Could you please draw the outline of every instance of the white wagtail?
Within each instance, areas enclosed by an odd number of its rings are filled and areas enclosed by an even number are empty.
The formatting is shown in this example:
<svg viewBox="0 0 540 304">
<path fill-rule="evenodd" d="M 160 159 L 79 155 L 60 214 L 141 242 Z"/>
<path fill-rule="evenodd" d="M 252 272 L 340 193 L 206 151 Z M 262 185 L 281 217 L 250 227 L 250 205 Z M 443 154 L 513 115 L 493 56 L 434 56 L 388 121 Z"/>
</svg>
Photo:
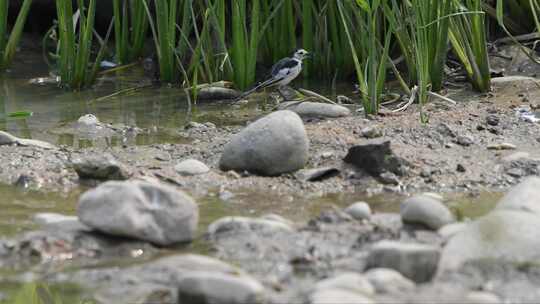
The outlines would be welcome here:
<svg viewBox="0 0 540 304">
<path fill-rule="evenodd" d="M 287 85 L 299 75 L 302 69 L 302 63 L 303 59 L 307 58 L 309 54 L 306 50 L 302 49 L 297 49 L 292 58 L 288 57 L 280 60 L 272 66 L 270 78 L 260 83 L 253 88 L 247 91 L 240 95 L 237 99 L 241 99 L 246 97 L 254 92 L 258 91 L 258 90 L 272 86 L 278 86 L 279 91 L 282 96 L 281 88 Z"/>
</svg>

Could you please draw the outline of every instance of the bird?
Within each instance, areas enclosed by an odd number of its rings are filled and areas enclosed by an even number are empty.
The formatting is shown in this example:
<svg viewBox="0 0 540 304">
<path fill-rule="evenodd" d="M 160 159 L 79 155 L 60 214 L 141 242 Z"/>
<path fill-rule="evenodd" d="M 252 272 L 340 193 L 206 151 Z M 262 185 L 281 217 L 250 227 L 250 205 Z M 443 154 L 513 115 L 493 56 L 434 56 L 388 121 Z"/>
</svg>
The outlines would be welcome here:
<svg viewBox="0 0 540 304">
<path fill-rule="evenodd" d="M 287 57 L 280 60 L 272 66 L 271 71 L 270 78 L 260 83 L 253 88 L 245 92 L 238 97 L 237 100 L 244 98 L 253 93 L 264 88 L 274 86 L 278 86 L 279 93 L 283 96 L 281 89 L 292 81 L 299 75 L 302 70 L 303 60 L 309 56 L 309 52 L 303 49 L 299 49 L 294 52 L 293 57 Z"/>
</svg>

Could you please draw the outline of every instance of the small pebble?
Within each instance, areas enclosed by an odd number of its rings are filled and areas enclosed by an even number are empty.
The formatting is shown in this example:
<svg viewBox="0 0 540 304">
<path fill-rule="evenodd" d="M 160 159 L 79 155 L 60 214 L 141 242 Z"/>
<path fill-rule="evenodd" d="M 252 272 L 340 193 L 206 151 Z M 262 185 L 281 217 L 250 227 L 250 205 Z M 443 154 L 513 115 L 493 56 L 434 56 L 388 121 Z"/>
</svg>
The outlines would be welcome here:
<svg viewBox="0 0 540 304">
<path fill-rule="evenodd" d="M 345 209 L 344 211 L 355 219 L 358 220 L 369 219 L 371 216 L 371 210 L 369 205 L 365 202 L 356 202 Z"/>
<path fill-rule="evenodd" d="M 486 117 L 486 123 L 489 125 L 493 126 L 497 126 L 499 124 L 500 120 L 498 116 L 491 114 Z"/>
<path fill-rule="evenodd" d="M 458 144 L 462 146 L 469 146 L 473 144 L 474 143 L 474 139 L 470 136 L 458 136 L 457 141 Z"/>
<path fill-rule="evenodd" d="M 466 172 L 466 168 L 461 164 L 458 164 L 456 168 L 456 171 L 461 172 Z"/>
</svg>

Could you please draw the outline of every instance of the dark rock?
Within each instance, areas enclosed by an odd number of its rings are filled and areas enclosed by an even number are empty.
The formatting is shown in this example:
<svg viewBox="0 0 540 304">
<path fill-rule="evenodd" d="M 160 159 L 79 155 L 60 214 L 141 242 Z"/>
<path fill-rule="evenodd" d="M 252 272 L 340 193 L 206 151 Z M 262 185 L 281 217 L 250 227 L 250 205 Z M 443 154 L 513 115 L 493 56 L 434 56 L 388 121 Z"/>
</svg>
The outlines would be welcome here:
<svg viewBox="0 0 540 304">
<path fill-rule="evenodd" d="M 466 168 L 461 164 L 458 164 L 456 167 L 456 171 L 464 173 L 462 172 L 466 172 Z"/>
<path fill-rule="evenodd" d="M 491 133 L 497 135 L 502 135 L 503 133 L 503 132 L 500 128 L 494 127 L 488 127 L 487 130 Z"/>
<path fill-rule="evenodd" d="M 497 126 L 499 124 L 500 120 L 498 116 L 491 114 L 486 117 L 486 123 L 491 126 Z"/>
<path fill-rule="evenodd" d="M 115 180 L 125 180 L 130 177 L 131 173 L 126 166 L 119 162 L 110 154 L 94 154 L 96 155 L 83 156 L 72 160 L 72 166 L 81 179 Z"/>
<path fill-rule="evenodd" d="M 444 123 L 439 123 L 435 128 L 435 130 L 441 134 L 441 135 L 454 138 L 458 136 L 457 135 L 456 133 L 448 124 Z"/>
<path fill-rule="evenodd" d="M 362 169 L 375 176 L 378 176 L 382 173 L 387 172 L 391 172 L 399 176 L 404 176 L 407 172 L 406 168 L 407 162 L 394 153 L 390 146 L 390 140 L 382 138 L 378 139 L 374 139 L 368 140 L 361 144 L 354 146 L 349 149 L 348 153 L 344 159 L 345 162 L 355 165 L 358 168 Z"/>
<path fill-rule="evenodd" d="M 309 169 L 305 169 L 298 171 L 295 175 L 296 178 L 301 181 L 320 181 L 339 175 L 340 171 L 338 168 L 332 167 L 320 167 L 322 168 Z"/>
</svg>

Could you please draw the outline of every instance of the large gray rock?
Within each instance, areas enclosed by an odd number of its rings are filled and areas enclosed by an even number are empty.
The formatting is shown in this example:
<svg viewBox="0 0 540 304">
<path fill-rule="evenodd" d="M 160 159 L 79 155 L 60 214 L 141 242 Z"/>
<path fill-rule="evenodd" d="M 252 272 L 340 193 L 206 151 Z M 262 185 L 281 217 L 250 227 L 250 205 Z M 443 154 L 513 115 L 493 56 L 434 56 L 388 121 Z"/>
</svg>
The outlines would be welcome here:
<svg viewBox="0 0 540 304">
<path fill-rule="evenodd" d="M 110 154 L 95 154 L 93 155 L 86 155 L 72 159 L 72 166 L 73 168 L 81 179 L 115 180 L 127 180 L 131 174 L 127 167 L 118 161 Z"/>
<path fill-rule="evenodd" d="M 497 210 L 519 210 L 531 212 L 540 215 L 540 178 L 536 177 L 529 177 L 519 184 L 511 189 L 499 202 L 496 207 Z"/>
<path fill-rule="evenodd" d="M 333 118 L 343 117 L 351 114 L 350 110 L 344 106 L 326 103 L 314 102 L 305 102 L 291 101 L 289 102 L 284 102 L 279 105 L 279 110 L 289 110 L 294 112 L 303 117 Z"/>
<path fill-rule="evenodd" d="M 131 181 L 121 182 L 109 181 L 85 193 L 80 197 L 77 213 L 82 222 L 92 228 L 107 234 L 136 238 L 161 245 L 168 245 L 179 242 L 191 241 L 195 236 L 198 220 L 198 207 L 192 198 L 182 192 L 167 186 L 139 181 Z"/>
<path fill-rule="evenodd" d="M 302 121 L 296 113 L 289 111 L 277 111 L 266 116 L 252 123 L 239 133 L 233 137 L 231 141 L 226 145 L 220 160 L 220 168 L 225 171 L 232 170 L 244 171 L 245 170 L 262 175 L 273 176 L 296 171 L 304 167 L 308 159 L 309 141 Z"/>
<path fill-rule="evenodd" d="M 373 245 L 369 252 L 366 265 L 367 269 L 376 268 L 390 268 L 398 271 L 406 277 L 416 282 L 420 283 L 429 281 L 436 272 L 440 255 L 439 248 L 431 245 L 408 243 L 403 243 L 396 241 L 388 241 L 384 240 Z"/>
<path fill-rule="evenodd" d="M 264 303 L 264 287 L 257 281 L 249 276 L 215 272 L 202 272 L 187 272 L 180 280 L 178 284 L 178 303 L 191 303 L 212 304 L 216 303 L 239 304 Z"/>
<path fill-rule="evenodd" d="M 400 210 L 401 217 L 404 223 L 421 224 L 433 230 L 437 230 L 443 226 L 455 221 L 454 217 L 449 209 L 440 201 L 425 195 L 418 195 L 407 199 L 401 203 Z"/>
<path fill-rule="evenodd" d="M 442 252 L 439 268 L 439 272 L 456 269 L 468 261 L 484 259 L 497 259 L 506 261 L 519 263 L 530 262 L 540 262 L 540 218 L 537 214 L 528 212 L 502 209 L 504 210 L 496 210 L 477 220 L 467 225 L 467 227 L 450 238 Z"/>
</svg>

